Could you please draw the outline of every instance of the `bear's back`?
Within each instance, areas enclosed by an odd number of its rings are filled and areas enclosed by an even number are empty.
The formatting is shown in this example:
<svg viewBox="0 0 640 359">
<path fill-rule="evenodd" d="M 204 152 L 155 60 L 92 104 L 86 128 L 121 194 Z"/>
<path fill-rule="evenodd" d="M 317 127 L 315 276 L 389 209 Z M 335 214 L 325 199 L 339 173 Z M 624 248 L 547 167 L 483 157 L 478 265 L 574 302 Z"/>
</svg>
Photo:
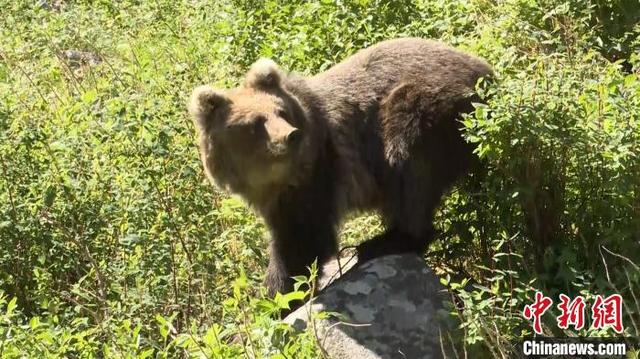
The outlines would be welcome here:
<svg viewBox="0 0 640 359">
<path fill-rule="evenodd" d="M 397 85 L 404 82 L 417 81 L 424 85 L 437 87 L 452 84 L 473 89 L 477 80 L 492 73 L 491 68 L 485 61 L 452 48 L 439 42 L 417 38 L 404 38 L 400 39 L 387 40 L 360 51 L 326 71 L 308 79 L 309 86 L 325 94 L 324 98 L 332 98 L 338 101 L 343 100 L 360 107 L 379 102 Z"/>
</svg>

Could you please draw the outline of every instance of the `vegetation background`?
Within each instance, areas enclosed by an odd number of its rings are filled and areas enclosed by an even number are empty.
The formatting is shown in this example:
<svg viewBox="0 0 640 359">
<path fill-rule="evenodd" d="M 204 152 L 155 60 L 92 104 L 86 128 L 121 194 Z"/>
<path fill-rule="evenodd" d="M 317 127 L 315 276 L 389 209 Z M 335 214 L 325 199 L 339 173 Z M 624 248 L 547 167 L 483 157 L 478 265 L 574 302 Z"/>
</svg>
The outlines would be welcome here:
<svg viewBox="0 0 640 359">
<path fill-rule="evenodd" d="M 69 358 L 234 357 L 313 358 L 323 355 L 311 333 L 294 334 L 270 315 L 289 298 L 265 299 L 258 286 L 267 264 L 264 226 L 239 200 L 216 191 L 205 181 L 197 154 L 194 129 L 185 111 L 186 98 L 197 84 L 209 83 L 222 87 L 235 86 L 250 64 L 259 57 L 272 57 L 285 68 L 308 75 L 324 70 L 356 51 L 386 38 L 410 36 L 439 39 L 487 59 L 496 69 L 498 86 L 479 86 L 489 100 L 465 120 L 467 138 L 476 143 L 490 170 L 482 181 L 470 180 L 456 188 L 438 213 L 439 240 L 426 255 L 429 263 L 465 305 L 450 312 L 462 320 L 459 337 L 452 342 L 462 357 L 511 357 L 518 339 L 531 334 L 531 325 L 520 314 L 537 289 L 556 299 L 558 294 L 582 295 L 592 304 L 594 295 L 620 293 L 624 299 L 625 336 L 640 336 L 640 6 L 637 0 L 359 0 L 355 1 L 193 0 L 122 1 L 0 0 L 0 357 Z M 352 218 L 341 231 L 342 244 L 354 244 L 382 229 L 375 214 Z M 555 325 L 555 310 L 544 317 L 545 335 L 614 335 L 610 330 L 561 330 Z M 229 340 L 240 332 L 246 340 L 242 343 Z"/>
</svg>

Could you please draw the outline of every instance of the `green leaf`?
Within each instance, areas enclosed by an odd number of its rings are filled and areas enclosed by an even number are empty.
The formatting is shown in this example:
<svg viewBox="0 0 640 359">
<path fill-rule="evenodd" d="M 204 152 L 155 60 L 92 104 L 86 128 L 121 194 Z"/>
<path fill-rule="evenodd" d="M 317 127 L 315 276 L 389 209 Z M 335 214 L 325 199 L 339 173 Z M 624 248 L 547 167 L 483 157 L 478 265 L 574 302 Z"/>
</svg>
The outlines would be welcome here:
<svg viewBox="0 0 640 359">
<path fill-rule="evenodd" d="M 304 299 L 307 295 L 305 292 L 301 291 L 294 291 L 284 295 L 284 300 L 288 302 L 288 303 L 295 300 L 304 300 Z"/>
<path fill-rule="evenodd" d="M 43 202 L 46 207 L 50 207 L 53 203 L 55 199 L 57 192 L 55 187 L 53 186 L 48 186 L 45 192 L 44 198 Z"/>
<path fill-rule="evenodd" d="M 6 314 L 7 317 L 11 317 L 11 316 L 13 312 L 17 306 L 17 297 L 13 297 L 9 302 L 7 305 Z"/>
<path fill-rule="evenodd" d="M 97 96 L 97 91 L 94 89 L 90 89 L 81 95 L 81 101 L 87 104 L 91 104 L 96 100 Z"/>
<path fill-rule="evenodd" d="M 638 75 L 634 74 L 628 74 L 624 79 L 624 83 L 625 87 L 629 87 L 638 81 Z"/>
<path fill-rule="evenodd" d="M 153 356 L 155 350 L 152 348 L 150 349 L 145 350 L 136 356 L 137 358 L 142 359 L 148 358 L 152 356 Z"/>
</svg>

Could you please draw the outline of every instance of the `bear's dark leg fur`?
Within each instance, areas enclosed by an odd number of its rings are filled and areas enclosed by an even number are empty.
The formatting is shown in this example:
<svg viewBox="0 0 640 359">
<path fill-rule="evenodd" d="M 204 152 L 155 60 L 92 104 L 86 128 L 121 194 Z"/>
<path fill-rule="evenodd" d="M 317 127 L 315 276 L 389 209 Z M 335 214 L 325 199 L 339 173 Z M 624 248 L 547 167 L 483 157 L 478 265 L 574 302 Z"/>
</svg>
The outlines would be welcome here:
<svg viewBox="0 0 640 359">
<path fill-rule="evenodd" d="M 426 250 L 433 237 L 436 232 L 432 230 L 423 234 L 423 236 L 415 236 L 402 231 L 398 228 L 391 228 L 383 233 L 364 242 L 357 247 L 358 264 L 361 264 L 375 258 L 387 255 L 407 253 L 414 253 L 421 256 Z"/>
<path fill-rule="evenodd" d="M 318 277 L 322 275 L 322 265 L 337 253 L 337 244 L 335 226 L 330 216 L 325 216 L 331 211 L 316 213 L 312 213 L 303 206 L 289 206 L 276 217 L 272 218 L 269 222 L 273 239 L 270 245 L 270 259 L 264 284 L 268 290 L 268 294 L 272 299 L 278 291 L 283 294 L 293 291 L 294 280 L 292 276 L 309 276 L 309 268 L 317 259 L 318 267 Z M 303 301 L 289 302 L 290 309 L 281 311 L 279 315 L 284 317 L 304 303 Z M 300 208 L 298 213 L 293 212 Z"/>
<path fill-rule="evenodd" d="M 358 246 L 358 261 L 362 263 L 377 257 L 390 254 L 411 253 L 422 255 L 435 236 L 435 230 L 432 223 L 434 212 L 446 187 L 441 178 L 431 175 L 435 169 L 430 162 L 425 161 L 426 154 L 419 152 L 413 155 L 411 159 L 398 168 L 394 169 L 396 173 L 391 175 L 386 194 L 388 198 L 382 212 L 383 218 L 388 229 L 386 232 L 367 241 Z"/>
<path fill-rule="evenodd" d="M 286 189 L 279 197 L 276 204 L 264 215 L 272 236 L 272 241 L 270 247 L 270 260 L 265 283 L 271 297 L 277 292 L 286 293 L 293 290 L 293 276 L 309 275 L 308 267 L 317 259 L 318 267 L 318 276 L 320 276 L 323 264 L 337 253 L 337 237 L 336 230 L 338 222 L 334 200 L 336 181 L 334 177 L 332 150 L 328 145 L 315 162 L 311 175 L 306 182 Z"/>
<path fill-rule="evenodd" d="M 337 243 L 334 223 L 326 219 L 322 220 L 316 216 L 304 218 L 300 215 L 293 218 L 279 218 L 270 223 L 273 239 L 270 245 L 270 259 L 265 284 L 270 296 L 274 296 L 276 292 L 285 293 L 292 291 L 294 282 L 290 277 L 302 275 L 309 276 L 308 268 L 317 259 L 319 275 L 321 274 L 321 265 L 337 253 Z M 281 225 L 273 225 L 280 220 Z"/>
<path fill-rule="evenodd" d="M 382 214 L 388 228 L 386 232 L 358 246 L 358 262 L 363 263 L 370 259 L 384 255 L 411 252 L 422 255 L 436 235 L 433 225 L 434 213 L 444 194 L 469 168 L 473 160 L 473 146 L 464 140 L 460 131 L 459 114 L 472 110 L 471 101 L 476 98 L 448 98 L 442 96 L 452 89 L 412 83 L 399 85 L 382 104 L 383 137 L 391 167 L 385 181 L 385 199 Z M 439 91 L 425 90 L 438 87 Z"/>
</svg>

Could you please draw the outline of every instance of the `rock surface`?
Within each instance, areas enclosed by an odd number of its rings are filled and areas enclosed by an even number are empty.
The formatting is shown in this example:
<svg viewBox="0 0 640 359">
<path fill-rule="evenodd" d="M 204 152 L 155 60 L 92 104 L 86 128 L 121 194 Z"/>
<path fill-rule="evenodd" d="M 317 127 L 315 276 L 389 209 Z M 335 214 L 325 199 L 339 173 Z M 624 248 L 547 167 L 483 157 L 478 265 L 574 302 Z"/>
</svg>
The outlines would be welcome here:
<svg viewBox="0 0 640 359">
<path fill-rule="evenodd" d="M 69 49 L 71 50 L 66 50 L 62 52 L 63 57 L 67 59 L 68 63 L 71 67 L 76 68 L 82 66 L 83 64 L 96 65 L 102 61 L 98 55 L 92 52 L 86 51 L 73 50 Z"/>
<path fill-rule="evenodd" d="M 348 358 L 353 359 L 368 358 L 439 358 L 444 356 L 441 346 L 440 335 L 452 324 L 443 306 L 447 298 L 446 292 L 435 275 L 426 265 L 422 259 L 415 255 L 393 255 L 375 259 L 353 269 L 331 283 L 324 289 L 314 299 L 286 317 L 284 321 L 303 331 L 310 323 L 310 317 L 320 344 L 330 358 Z M 312 313 L 319 312 L 340 313 L 321 319 Z M 325 269 L 330 278 L 333 274 Z"/>
</svg>

